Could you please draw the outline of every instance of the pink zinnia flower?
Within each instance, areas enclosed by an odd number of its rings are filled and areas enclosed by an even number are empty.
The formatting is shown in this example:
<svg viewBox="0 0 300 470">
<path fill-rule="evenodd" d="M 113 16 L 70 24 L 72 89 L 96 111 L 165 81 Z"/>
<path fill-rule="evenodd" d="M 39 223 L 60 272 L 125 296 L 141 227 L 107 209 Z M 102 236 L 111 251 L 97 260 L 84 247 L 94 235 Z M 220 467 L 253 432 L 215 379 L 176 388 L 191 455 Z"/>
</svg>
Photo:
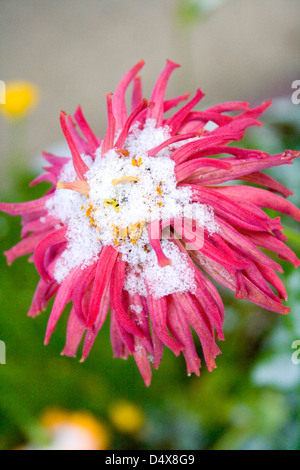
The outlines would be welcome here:
<svg viewBox="0 0 300 470">
<path fill-rule="evenodd" d="M 156 82 L 150 102 L 142 98 L 141 80 L 137 75 L 144 64 L 142 60 L 123 77 L 113 97 L 107 93 L 108 126 L 103 142 L 94 135 L 79 106 L 73 118 L 61 113 L 61 125 L 72 154 L 72 159 L 43 154 L 49 165 L 44 174 L 33 181 L 32 186 L 45 180 L 54 186 L 42 199 L 20 204 L 0 204 L 0 209 L 12 215 L 22 215 L 22 241 L 6 253 L 9 264 L 22 255 L 33 253 L 30 257 L 41 277 L 29 313 L 33 318 L 42 311 L 52 297 L 56 296 L 46 335 L 47 344 L 67 303 L 73 302 L 63 354 L 74 357 L 84 334 L 83 361 L 87 356 L 110 310 L 111 338 L 114 356 L 124 358 L 132 353 L 147 386 L 151 380 L 151 363 L 158 369 L 165 345 L 177 355 L 184 352 L 188 374 L 199 374 L 200 361 L 195 348 L 190 325 L 199 336 L 209 372 L 215 368 L 215 357 L 221 353 L 215 341 L 215 330 L 218 340 L 223 340 L 224 307 L 218 291 L 206 274 L 236 293 L 236 298 L 244 298 L 266 309 L 286 315 L 290 311 L 281 301 L 287 299 L 286 291 L 276 272 L 283 272 L 281 265 L 262 252 L 259 248 L 271 250 L 298 268 L 300 261 L 285 244 L 286 238 L 279 217 L 272 219 L 261 209 L 271 208 L 300 220 L 300 210 L 286 200 L 291 191 L 260 170 L 286 164 L 299 157 L 299 152 L 287 151 L 279 155 L 269 155 L 265 152 L 229 146 L 233 141 L 240 141 L 248 127 L 261 125 L 257 118 L 269 106 L 269 102 L 252 109 L 244 102 L 230 102 L 211 107 L 205 111 L 193 111 L 204 95 L 199 88 L 194 97 L 170 117 L 165 118 L 164 114 L 188 98 L 188 94 L 166 101 L 164 97 L 170 74 L 179 66 L 170 60 Z M 132 110 L 128 117 L 124 93 L 133 81 Z M 266 189 L 245 185 L 221 185 L 231 180 L 251 183 Z"/>
</svg>

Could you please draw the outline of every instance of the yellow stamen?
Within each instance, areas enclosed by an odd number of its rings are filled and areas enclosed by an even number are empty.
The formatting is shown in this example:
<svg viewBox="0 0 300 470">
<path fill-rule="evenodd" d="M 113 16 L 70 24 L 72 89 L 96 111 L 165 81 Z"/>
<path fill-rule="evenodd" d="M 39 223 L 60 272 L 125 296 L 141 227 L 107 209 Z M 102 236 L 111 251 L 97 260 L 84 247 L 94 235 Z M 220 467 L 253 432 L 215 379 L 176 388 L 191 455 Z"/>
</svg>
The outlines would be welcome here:
<svg viewBox="0 0 300 470">
<path fill-rule="evenodd" d="M 86 212 L 86 217 L 90 217 L 93 210 L 92 204 L 91 206 L 90 204 Z"/>
<path fill-rule="evenodd" d="M 143 163 L 141 156 L 137 161 L 134 157 L 131 161 L 133 166 L 140 167 Z"/>
<path fill-rule="evenodd" d="M 119 149 L 117 152 L 119 156 L 119 157 L 124 156 L 128 157 L 129 156 L 129 152 L 127 150 L 123 149 Z"/>
<path fill-rule="evenodd" d="M 120 209 L 119 204 L 115 199 L 105 199 L 104 202 L 104 206 L 107 207 L 110 205 L 112 205 L 117 213 Z"/>
<path fill-rule="evenodd" d="M 90 217 L 90 226 L 93 227 L 93 226 L 97 227 L 97 225 L 93 217 Z"/>
<path fill-rule="evenodd" d="M 120 229 L 119 232 L 120 237 L 124 240 L 122 241 L 125 242 L 125 241 L 128 236 L 128 228 L 124 228 L 126 229 Z"/>
<path fill-rule="evenodd" d="M 139 181 L 137 177 L 129 176 L 125 176 L 119 179 L 116 179 L 112 180 L 112 184 L 115 186 L 121 183 L 133 182 L 137 182 Z"/>
<path fill-rule="evenodd" d="M 118 227 L 116 227 L 113 223 L 112 226 L 114 233 L 114 243 L 117 247 L 119 244 L 118 239 L 119 231 Z"/>
<path fill-rule="evenodd" d="M 162 195 L 162 191 L 161 188 L 157 187 L 157 191 L 159 195 Z"/>
<path fill-rule="evenodd" d="M 136 244 L 137 240 L 141 238 L 143 229 L 146 223 L 147 222 L 143 221 L 135 224 L 130 224 L 129 227 L 123 228 L 117 227 L 116 225 L 112 224 L 114 240 L 115 245 L 119 245 L 119 241 L 121 238 L 124 243 L 128 238 L 133 244 Z"/>
<path fill-rule="evenodd" d="M 143 222 L 139 222 L 136 224 L 130 224 L 129 227 L 129 236 L 131 240 L 136 240 L 141 237 L 143 228 L 144 228 L 145 224 L 144 220 Z"/>
</svg>

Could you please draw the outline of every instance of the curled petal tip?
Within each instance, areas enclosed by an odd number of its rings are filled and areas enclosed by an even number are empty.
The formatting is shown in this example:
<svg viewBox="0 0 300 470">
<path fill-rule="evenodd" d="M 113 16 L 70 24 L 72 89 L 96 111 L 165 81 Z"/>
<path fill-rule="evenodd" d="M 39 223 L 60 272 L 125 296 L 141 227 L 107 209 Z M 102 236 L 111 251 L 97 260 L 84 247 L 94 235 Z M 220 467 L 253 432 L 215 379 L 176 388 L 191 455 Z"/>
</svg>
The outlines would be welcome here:
<svg viewBox="0 0 300 470">
<path fill-rule="evenodd" d="M 149 388 L 151 384 L 151 378 L 149 379 L 145 379 L 144 377 L 144 382 L 147 388 Z"/>
<path fill-rule="evenodd" d="M 63 357 L 76 358 L 76 353 L 71 353 L 69 352 L 65 349 L 59 354 Z"/>
<path fill-rule="evenodd" d="M 5 257 L 6 257 L 8 267 L 9 266 L 11 266 L 13 262 L 10 258 L 10 253 L 11 252 L 7 251 L 5 252 L 4 253 Z"/>
<path fill-rule="evenodd" d="M 172 261 L 164 255 L 162 256 L 160 256 L 158 260 L 158 263 L 160 267 L 164 267 L 172 265 Z"/>
<path fill-rule="evenodd" d="M 168 60 L 167 58 L 166 63 L 171 65 L 177 68 L 180 68 L 181 66 L 181 65 L 169 59 Z"/>
</svg>

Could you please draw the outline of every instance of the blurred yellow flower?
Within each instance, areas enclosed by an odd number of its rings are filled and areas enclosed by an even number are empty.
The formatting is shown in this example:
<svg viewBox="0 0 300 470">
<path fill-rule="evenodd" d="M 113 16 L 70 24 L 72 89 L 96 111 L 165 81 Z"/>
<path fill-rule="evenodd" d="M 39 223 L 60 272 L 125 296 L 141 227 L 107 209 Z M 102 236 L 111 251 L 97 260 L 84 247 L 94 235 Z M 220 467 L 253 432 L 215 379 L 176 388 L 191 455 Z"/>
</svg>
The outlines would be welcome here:
<svg viewBox="0 0 300 470">
<path fill-rule="evenodd" d="M 5 96 L 6 100 L 6 103 L 0 105 L 0 110 L 5 117 L 9 119 L 21 119 L 25 117 L 31 111 L 35 108 L 38 102 L 39 96 L 39 89 L 32 83 L 24 81 L 12 81 L 6 83 L 6 92 Z"/>
<path fill-rule="evenodd" d="M 112 405 L 109 413 L 110 419 L 113 424 L 117 430 L 123 433 L 128 434 L 135 434 L 143 427 L 145 420 L 145 416 L 142 409 L 138 406 L 130 402 L 123 400 L 117 402 Z"/>
<path fill-rule="evenodd" d="M 70 412 L 58 409 L 53 409 L 45 412 L 42 417 L 41 422 L 42 426 L 50 433 L 53 441 L 50 446 L 51 448 L 68 450 L 108 450 L 110 443 L 110 439 L 109 432 L 105 424 L 94 417 L 91 413 L 83 411 L 81 412 Z"/>
</svg>

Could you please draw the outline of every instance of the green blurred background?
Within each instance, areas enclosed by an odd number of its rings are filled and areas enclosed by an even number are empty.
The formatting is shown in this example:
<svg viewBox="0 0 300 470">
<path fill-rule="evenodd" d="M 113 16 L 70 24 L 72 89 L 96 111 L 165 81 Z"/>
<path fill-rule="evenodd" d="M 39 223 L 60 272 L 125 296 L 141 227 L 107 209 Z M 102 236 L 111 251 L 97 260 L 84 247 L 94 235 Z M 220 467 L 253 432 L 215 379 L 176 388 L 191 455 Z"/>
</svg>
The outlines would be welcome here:
<svg viewBox="0 0 300 470">
<path fill-rule="evenodd" d="M 273 153 L 300 148 L 300 107 L 291 103 L 291 82 L 300 78 L 299 62 L 300 38 L 294 28 L 293 19 L 300 11 L 298 1 L 219 1 L 183 0 L 176 2 L 136 1 L 84 2 L 85 14 L 78 29 L 83 2 L 50 2 L 29 0 L 22 2 L 0 0 L 1 60 L 0 80 L 23 78 L 36 83 L 41 89 L 41 103 L 33 115 L 17 124 L 0 120 L 1 158 L 0 201 L 23 201 L 39 197 L 48 189 L 47 184 L 28 190 L 28 183 L 42 170 L 38 151 L 44 148 L 64 148 L 59 129 L 58 112 L 62 107 L 71 113 L 80 102 L 99 134 L 105 130 L 104 92 L 114 88 L 126 69 L 143 57 L 149 65 L 144 77 L 146 96 L 167 56 L 185 66 L 170 93 L 193 91 L 200 85 L 207 92 L 209 103 L 248 98 L 254 104 L 260 99 L 275 98 L 273 107 L 264 116 L 265 127 L 248 132 L 244 144 Z M 41 426 L 41 415 L 50 408 L 90 412 L 105 426 L 110 436 L 110 449 L 300 449 L 300 366 L 292 363 L 292 343 L 300 338 L 300 274 L 285 262 L 283 279 L 288 290 L 291 313 L 288 317 L 281 317 L 244 301 L 236 301 L 233 295 L 221 288 L 226 309 L 225 342 L 220 345 L 223 353 L 217 360 L 218 368 L 210 375 L 203 366 L 201 378 L 187 377 L 184 360 L 166 350 L 159 370 L 154 372 L 152 384 L 147 390 L 132 358 L 127 361 L 112 358 L 108 322 L 104 325 L 88 360 L 83 364 L 59 355 L 64 346 L 68 315 L 66 311 L 49 346 L 42 345 L 50 308 L 34 321 L 26 317 L 38 279 L 33 266 L 24 258 L 7 267 L 5 257 L 0 255 L 0 340 L 6 341 L 7 365 L 0 365 L 0 449 L 16 448 L 30 442 L 43 446 L 46 437 Z M 111 410 L 124 400 L 134 405 L 144 417 L 144 422 L 133 432 L 126 432 L 112 420 Z M 20 220 L 0 213 L 0 254 L 19 241 Z M 299 161 L 293 167 L 281 168 L 269 172 L 294 191 L 293 202 L 300 205 Z M 300 258 L 300 227 L 283 216 L 290 245 Z M 96 16 L 100 32 L 105 28 L 104 42 L 96 43 L 88 22 Z M 251 32 L 250 22 L 261 24 L 262 18 L 271 20 L 263 26 L 273 37 L 262 37 L 261 28 Z M 51 45 L 41 47 L 35 15 L 39 18 L 42 35 L 44 27 Z M 54 47 L 54 29 L 64 40 L 61 51 Z M 121 28 L 125 31 L 127 46 L 115 40 Z M 271 51 L 265 60 L 273 39 L 277 60 L 275 65 Z M 274 28 L 274 18 L 281 15 L 281 30 Z M 249 31 L 238 40 L 238 31 L 248 27 Z M 259 36 L 260 50 L 251 35 Z M 197 43 L 197 38 L 206 38 L 207 44 Z M 280 47 L 276 47 L 275 36 L 279 36 Z M 236 37 L 231 30 L 237 23 Z M 155 28 L 151 45 L 151 27 Z M 122 16 L 119 9 L 127 5 Z M 160 32 L 161 48 L 157 45 Z M 154 25 L 155 15 L 159 24 Z M 81 35 L 83 44 L 77 38 Z"/>
</svg>

